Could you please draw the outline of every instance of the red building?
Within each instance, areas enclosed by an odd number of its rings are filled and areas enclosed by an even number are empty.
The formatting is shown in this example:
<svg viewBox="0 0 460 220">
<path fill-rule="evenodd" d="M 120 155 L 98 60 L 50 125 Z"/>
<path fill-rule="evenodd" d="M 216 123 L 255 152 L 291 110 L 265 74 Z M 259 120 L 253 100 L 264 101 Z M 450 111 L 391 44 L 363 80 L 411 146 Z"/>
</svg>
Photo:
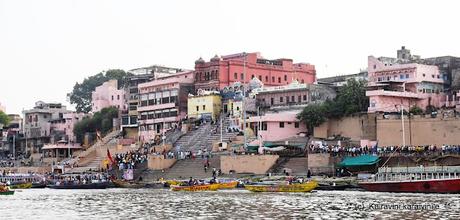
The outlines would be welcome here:
<svg viewBox="0 0 460 220">
<path fill-rule="evenodd" d="M 205 62 L 202 58 L 198 59 L 195 63 L 195 88 L 207 90 L 220 90 L 236 82 L 241 82 L 246 83 L 256 76 L 265 86 L 277 86 L 290 84 L 293 80 L 297 80 L 298 82 L 310 84 L 316 81 L 316 75 L 315 66 L 307 63 L 293 63 L 293 59 L 287 59 L 283 58 L 272 60 L 265 59 L 257 52 L 255 53 L 243 53 L 224 56 L 220 57 L 216 55 L 209 62 Z"/>
</svg>

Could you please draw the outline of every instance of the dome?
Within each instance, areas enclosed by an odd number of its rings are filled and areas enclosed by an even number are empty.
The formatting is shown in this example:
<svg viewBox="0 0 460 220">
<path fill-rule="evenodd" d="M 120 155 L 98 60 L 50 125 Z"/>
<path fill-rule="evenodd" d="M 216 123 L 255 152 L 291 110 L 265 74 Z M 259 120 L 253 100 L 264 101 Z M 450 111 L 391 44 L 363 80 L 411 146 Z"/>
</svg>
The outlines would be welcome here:
<svg viewBox="0 0 460 220">
<path fill-rule="evenodd" d="M 210 60 L 213 61 L 220 61 L 221 60 L 219 56 L 217 55 L 216 55 Z"/>
<path fill-rule="evenodd" d="M 254 77 L 254 78 L 250 80 L 249 85 L 250 90 L 253 90 L 254 89 L 263 87 L 263 84 L 258 78 Z"/>
<path fill-rule="evenodd" d="M 195 61 L 195 64 L 204 64 L 205 62 L 202 58 L 201 56 L 199 59 Z"/>
</svg>

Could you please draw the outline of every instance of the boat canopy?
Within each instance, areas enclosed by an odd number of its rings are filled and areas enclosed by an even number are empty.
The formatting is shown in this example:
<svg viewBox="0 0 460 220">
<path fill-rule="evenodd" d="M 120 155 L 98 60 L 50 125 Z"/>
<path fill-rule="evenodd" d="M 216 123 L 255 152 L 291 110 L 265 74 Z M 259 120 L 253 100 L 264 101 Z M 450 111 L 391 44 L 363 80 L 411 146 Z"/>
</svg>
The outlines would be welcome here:
<svg viewBox="0 0 460 220">
<path fill-rule="evenodd" d="M 338 166 L 343 167 L 350 167 L 363 166 L 367 166 L 376 164 L 379 160 L 379 157 L 377 156 L 367 154 L 363 154 L 365 155 L 362 155 L 354 157 L 345 157 L 342 162 L 338 164 Z"/>
</svg>

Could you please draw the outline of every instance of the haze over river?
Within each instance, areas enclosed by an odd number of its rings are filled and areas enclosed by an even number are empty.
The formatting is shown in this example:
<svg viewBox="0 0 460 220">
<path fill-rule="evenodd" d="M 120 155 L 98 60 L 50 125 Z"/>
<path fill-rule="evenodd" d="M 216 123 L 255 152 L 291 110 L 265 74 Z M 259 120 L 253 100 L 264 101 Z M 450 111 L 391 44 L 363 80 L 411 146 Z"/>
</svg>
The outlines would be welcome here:
<svg viewBox="0 0 460 220">
<path fill-rule="evenodd" d="M 277 219 L 302 218 L 325 219 L 354 219 L 358 218 L 373 219 L 434 219 L 438 218 L 451 219 L 460 219 L 460 197 L 455 194 L 406 194 L 362 192 L 356 191 L 318 191 L 311 193 L 252 193 L 245 190 L 239 190 L 208 192 L 173 192 L 166 189 L 117 189 L 95 190 L 64 190 L 42 189 L 19 190 L 12 196 L 0 196 L 0 219 L 104 219 L 182 219 L 187 218 L 210 219 Z"/>
</svg>

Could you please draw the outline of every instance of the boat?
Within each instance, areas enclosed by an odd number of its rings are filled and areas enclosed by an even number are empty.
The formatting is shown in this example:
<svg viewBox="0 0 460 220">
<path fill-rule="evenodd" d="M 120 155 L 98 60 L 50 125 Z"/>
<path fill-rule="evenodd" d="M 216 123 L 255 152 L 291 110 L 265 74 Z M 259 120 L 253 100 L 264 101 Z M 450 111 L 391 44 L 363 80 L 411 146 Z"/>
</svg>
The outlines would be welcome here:
<svg viewBox="0 0 460 220">
<path fill-rule="evenodd" d="M 219 189 L 219 184 L 205 184 L 203 185 L 183 186 L 175 185 L 171 185 L 170 187 L 172 191 L 215 191 Z"/>
<path fill-rule="evenodd" d="M 95 182 L 93 183 L 88 183 L 82 184 L 84 183 L 79 184 L 71 183 L 61 183 L 57 184 L 47 185 L 48 188 L 55 189 L 105 189 L 107 188 L 109 183 L 107 182 Z"/>
<path fill-rule="evenodd" d="M 316 186 L 316 190 L 330 190 L 328 191 L 337 190 L 344 190 L 353 187 L 349 184 L 338 184 L 332 183 L 334 184 L 319 183 L 317 187 Z"/>
<path fill-rule="evenodd" d="M 460 166 L 445 166 L 441 167 L 434 166 L 430 167 L 381 167 L 378 172 L 369 179 L 358 182 L 358 185 L 368 191 L 383 192 L 394 192 L 417 193 L 460 193 Z"/>
<path fill-rule="evenodd" d="M 4 185 L 0 185 L 0 195 L 13 195 L 15 191 L 11 190 L 10 189 L 8 186 Z"/>
<path fill-rule="evenodd" d="M 46 188 L 46 184 L 47 186 L 46 182 L 33 182 L 31 188 Z"/>
<path fill-rule="evenodd" d="M 233 181 L 229 182 L 218 183 L 219 185 L 219 189 L 232 189 L 236 188 L 237 184 L 238 186 L 238 181 Z"/>
<path fill-rule="evenodd" d="M 27 189 L 32 188 L 32 184 L 31 182 L 28 182 L 24 183 L 14 183 L 9 186 L 12 189 Z"/>
<path fill-rule="evenodd" d="M 143 188 L 144 186 L 144 184 L 133 182 L 126 181 L 122 180 L 113 179 L 112 182 L 116 187 L 123 188 L 135 188 L 133 189 Z"/>
<path fill-rule="evenodd" d="M 315 181 L 308 181 L 310 182 L 302 183 L 285 184 L 265 185 L 264 184 L 258 185 L 245 185 L 245 189 L 246 189 L 253 192 L 309 192 L 316 188 L 319 184 Z"/>
</svg>

